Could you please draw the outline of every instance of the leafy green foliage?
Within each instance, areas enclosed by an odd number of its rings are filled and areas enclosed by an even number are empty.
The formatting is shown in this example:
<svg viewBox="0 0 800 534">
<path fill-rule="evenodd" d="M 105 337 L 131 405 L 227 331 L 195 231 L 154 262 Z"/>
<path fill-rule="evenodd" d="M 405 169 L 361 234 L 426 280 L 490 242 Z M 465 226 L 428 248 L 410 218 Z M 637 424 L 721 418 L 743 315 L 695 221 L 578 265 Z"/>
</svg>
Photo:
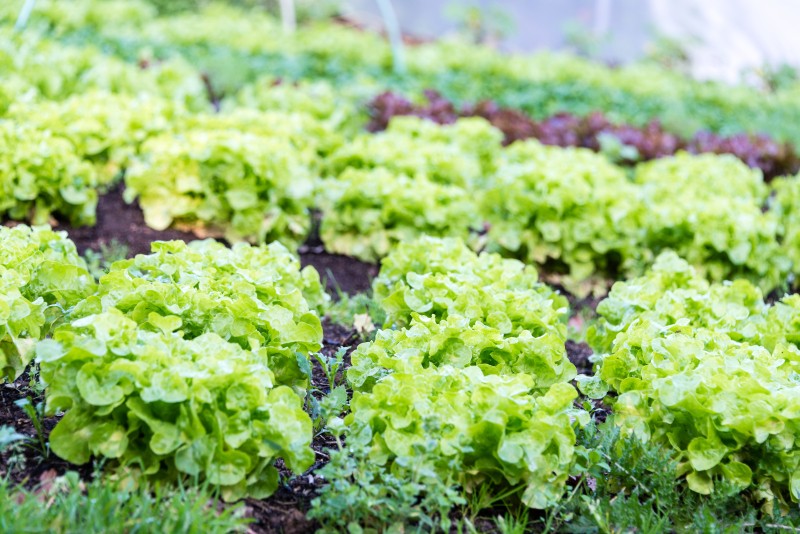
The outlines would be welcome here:
<svg viewBox="0 0 800 534">
<path fill-rule="evenodd" d="M 246 240 L 256 242 L 279 240 L 292 248 L 304 240 L 310 228 L 309 210 L 313 200 L 313 186 L 309 170 L 287 139 L 228 129 L 193 129 L 180 136 L 168 135 L 152 138 L 142 145 L 142 158 L 129 168 L 125 177 L 127 201 L 138 198 L 149 226 L 161 230 L 175 224 L 211 235 L 223 235 L 230 241 Z"/>
<path fill-rule="evenodd" d="M 418 178 L 423 178 L 435 183 L 465 187 L 485 182 L 494 165 L 494 158 L 501 148 L 502 133 L 480 118 L 459 119 L 454 125 L 438 126 L 430 121 L 414 117 L 395 117 L 386 131 L 373 134 L 363 134 L 356 137 L 328 157 L 325 161 L 329 174 L 338 175 L 348 168 L 363 169 L 385 169 L 392 173 Z"/>
<path fill-rule="evenodd" d="M 421 177 L 417 178 L 394 174 L 384 169 L 365 170 L 349 169 L 335 180 L 325 181 L 322 203 L 323 215 L 320 232 L 323 243 L 329 252 L 349 255 L 365 261 L 374 261 L 386 255 L 398 243 L 412 240 L 423 235 L 467 238 L 471 228 L 480 226 L 480 217 L 468 191 L 458 186 L 438 184 Z"/>
<path fill-rule="evenodd" d="M 81 317 L 116 308 L 147 330 L 180 331 L 187 340 L 212 332 L 248 350 L 256 351 L 267 361 L 276 378 L 276 383 L 304 389 L 308 382 L 307 374 L 300 369 L 298 360 L 321 348 L 322 332 L 319 313 L 328 301 L 316 271 L 310 267 L 300 270 L 299 260 L 278 243 L 256 247 L 241 243 L 230 249 L 210 239 L 186 244 L 180 241 L 153 243 L 153 254 L 116 262 L 100 280 L 97 294 L 85 300 L 75 309 L 74 316 Z"/>
<path fill-rule="evenodd" d="M 22 100 L 60 100 L 94 90 L 118 94 L 139 95 L 144 94 L 165 96 L 192 109 L 203 110 L 209 107 L 200 75 L 185 60 L 176 58 L 154 63 L 143 69 L 115 57 L 104 54 L 95 46 L 75 46 L 43 39 L 34 32 L 13 32 L 9 29 L 1 29 L 0 34 L 0 66 L 4 73 L 3 85 L 10 88 L 13 99 L 4 104 L 0 99 L 0 113 L 10 104 Z M 69 16 L 53 21 L 59 23 L 68 20 Z M 115 20 L 113 16 L 108 16 L 105 21 Z M 114 9 L 113 2 L 108 6 Z"/>
<path fill-rule="evenodd" d="M 398 530 L 406 526 L 429 531 L 443 530 L 447 531 L 450 525 L 449 512 L 456 506 L 465 502 L 454 480 L 454 473 L 440 473 L 433 467 L 438 455 L 436 444 L 432 441 L 426 447 L 418 447 L 414 458 L 399 458 L 390 464 L 378 464 L 370 458 L 370 431 L 365 427 L 359 435 L 349 434 L 345 444 L 329 451 L 331 458 L 317 473 L 328 481 L 321 491 L 319 496 L 313 499 L 308 517 L 320 521 L 324 532 L 334 532 L 343 530 L 358 531 L 362 529 L 369 531 Z"/>
<path fill-rule="evenodd" d="M 423 237 L 413 242 L 398 245 L 382 263 L 380 274 L 373 282 L 375 298 L 387 314 L 386 324 L 407 327 L 402 329 L 379 331 L 374 342 L 361 344 L 352 355 L 352 366 L 346 375 L 354 388 L 368 390 L 387 372 L 413 373 L 418 369 L 449 365 L 457 367 L 478 366 L 486 374 L 530 374 L 538 390 L 544 390 L 556 382 L 566 382 L 574 377 L 576 368 L 567 360 L 565 349 L 567 300 L 538 281 L 536 270 L 515 260 L 504 259 L 495 254 L 475 254 L 460 240 Z"/>
<path fill-rule="evenodd" d="M 165 319 L 148 330 L 116 311 L 83 317 L 57 329 L 52 339 L 39 343 L 36 348 L 42 379 L 47 385 L 47 414 L 67 410 L 50 435 L 50 445 L 54 453 L 74 464 L 84 464 L 93 456 L 106 457 L 149 478 L 172 480 L 197 477 L 222 488 L 224 499 L 233 500 L 246 496 L 265 497 L 277 490 L 279 474 L 273 463 L 279 456 L 293 472 L 302 472 L 313 464 L 311 420 L 303 410 L 303 400 L 289 387 L 277 385 L 264 357 L 255 351 L 246 350 L 210 332 L 188 340 L 175 333 L 182 321 Z"/>
<path fill-rule="evenodd" d="M 647 245 L 637 250 L 644 251 L 646 264 L 651 264 L 654 257 L 663 250 L 672 249 L 712 280 L 719 281 L 738 278 L 748 278 L 767 291 L 779 286 L 790 267 L 788 258 L 784 257 L 777 241 L 778 219 L 771 213 L 762 211 L 769 193 L 760 172 L 729 156 L 679 154 L 637 166 L 635 180 L 639 188 L 645 213 L 637 224 L 645 234 L 644 241 Z"/>
<path fill-rule="evenodd" d="M 0 176 L 0 215 L 6 215 L 12 219 L 30 222 L 40 225 L 48 223 L 52 214 L 56 213 L 66 218 L 73 224 L 93 224 L 95 220 L 95 210 L 97 202 L 97 188 L 100 182 L 96 169 L 76 155 L 73 147 L 69 142 L 50 133 L 10 121 L 0 121 L 0 165 L 4 170 Z"/>
<path fill-rule="evenodd" d="M 144 94 L 136 96 L 113 94 L 101 91 L 90 91 L 85 93 L 69 97 L 63 101 L 39 101 L 15 103 L 8 111 L 8 118 L 14 121 L 69 141 L 73 151 L 96 166 L 100 176 L 97 185 L 106 185 L 116 178 L 136 153 L 140 144 L 149 137 L 170 130 L 173 122 L 185 112 L 180 106 L 160 97 Z"/>
<path fill-rule="evenodd" d="M 49 455 L 49 450 L 45 433 L 42 421 L 43 407 L 43 403 L 34 404 L 30 396 L 25 397 L 27 398 L 19 399 L 13 403 L 26 414 L 30 420 L 36 432 L 38 443 L 39 453 L 46 459 Z"/>
<path fill-rule="evenodd" d="M 618 427 L 612 424 L 589 424 L 578 435 L 579 450 L 587 451 L 590 457 L 587 470 L 582 474 L 570 496 L 548 511 L 544 527 L 545 532 L 619 532 L 633 530 L 644 533 L 677 532 L 738 532 L 755 530 L 767 532 L 786 531 L 798 526 L 800 517 L 796 507 L 786 513 L 760 513 L 752 497 L 739 494 L 736 487 L 722 480 L 713 495 L 700 495 L 675 482 L 675 473 L 678 463 L 674 454 L 653 443 L 645 443 L 634 437 L 623 438 Z"/>
<path fill-rule="evenodd" d="M 368 391 L 356 391 L 351 402 L 351 413 L 344 419 L 352 434 L 366 433 L 371 437 L 370 460 L 379 465 L 389 462 L 411 462 L 421 456 L 419 450 L 426 451 L 423 456 L 445 481 L 455 474 L 455 481 L 469 491 L 476 485 L 485 483 L 522 488 L 522 502 L 531 507 L 544 508 L 553 504 L 560 498 L 573 460 L 575 440 L 572 403 L 577 395 L 573 387 L 564 383 L 553 384 L 542 397 L 529 393 L 535 387 L 534 378 L 527 374 L 505 375 L 484 375 L 476 365 L 462 369 L 444 366 L 437 368 L 419 369 L 412 373 L 392 373 L 383 378 Z"/>
<path fill-rule="evenodd" d="M 347 379 L 354 389 L 369 391 L 385 374 L 398 373 L 410 375 L 427 368 L 435 369 L 450 366 L 458 368 L 477 366 L 485 375 L 529 375 L 532 380 L 532 389 L 542 393 L 553 384 L 572 380 L 576 372 L 574 365 L 567 359 L 564 347 L 564 338 L 557 329 L 533 331 L 520 329 L 517 333 L 506 332 L 500 327 L 472 321 L 456 314 L 440 321 L 433 317 L 419 316 L 414 313 L 409 327 L 399 330 L 383 330 L 378 332 L 374 341 L 361 344 L 351 355 L 352 365 L 347 371 Z"/>
<path fill-rule="evenodd" d="M 565 324 L 568 304 L 566 299 L 539 281 L 536 270 L 517 261 L 486 253 L 476 254 L 459 239 L 422 237 L 414 241 L 398 244 L 382 262 L 378 277 L 373 282 L 374 298 L 387 313 L 386 325 L 408 325 L 414 313 L 439 318 L 456 315 L 468 318 L 471 324 L 479 322 L 498 329 L 506 336 L 516 336 L 523 330 L 529 330 L 537 337 L 550 330 L 562 339 L 566 337 Z"/>
<path fill-rule="evenodd" d="M 635 236 L 630 235 L 630 227 L 635 228 L 637 210 L 636 191 L 622 169 L 611 164 L 604 157 L 583 149 L 565 149 L 545 146 L 535 141 L 517 142 L 508 148 L 495 180 L 488 188 L 482 199 L 487 219 L 490 223 L 489 238 L 490 250 L 500 250 L 538 264 L 552 264 L 552 272 L 564 271 L 562 284 L 573 293 L 585 295 L 599 282 L 592 277 L 615 275 L 623 258 L 629 256 L 636 243 Z"/>
<path fill-rule="evenodd" d="M 7 532 L 107 532 L 114 533 L 127 532 L 156 533 L 165 531 L 190 533 L 213 532 L 245 532 L 248 522 L 240 506 L 217 507 L 215 493 L 207 486 L 173 489 L 168 489 L 161 485 L 147 486 L 133 489 L 124 483 L 99 478 L 83 483 L 76 472 L 68 472 L 62 476 L 42 484 L 31 490 L 12 486 L 9 481 L 0 478 L 0 530 Z"/>
<path fill-rule="evenodd" d="M 780 225 L 781 247 L 781 253 L 789 257 L 792 263 L 792 271 L 795 276 L 800 273 L 800 182 L 796 176 L 775 179 L 771 184 L 774 192 L 774 197 L 770 199 L 770 211 L 774 214 Z"/>
<path fill-rule="evenodd" d="M 408 75 L 399 77 L 392 70 L 390 45 L 376 35 L 331 24 L 313 24 L 299 28 L 293 38 L 286 38 L 274 18 L 217 4 L 169 17 L 152 18 L 145 10 L 150 6 L 141 2 L 113 2 L 115 10 L 96 0 L 75 0 L 66 7 L 55 0 L 38 0 L 32 21 L 40 21 L 53 32 L 100 43 L 124 56 L 135 58 L 138 50 L 150 50 L 167 57 L 181 55 L 213 78 L 228 94 L 263 75 L 266 70 L 283 79 L 328 79 L 342 86 L 355 84 L 367 77 L 379 80 L 380 84 L 419 93 L 431 87 L 457 103 L 494 99 L 503 107 L 520 108 L 534 117 L 550 116 L 564 110 L 583 116 L 599 109 L 612 110 L 611 119 L 640 126 L 659 118 L 670 130 L 689 135 L 699 130 L 709 130 L 724 134 L 767 131 L 781 139 L 800 142 L 800 104 L 795 86 L 766 95 L 752 87 L 696 81 L 672 71 L 643 63 L 617 68 L 562 54 L 541 54 L 513 57 L 457 40 L 444 40 L 408 49 L 407 56 Z M 5 16 L 10 20 L 19 11 L 16 5 Z M 93 29 L 94 33 L 74 31 L 82 27 Z"/>
<path fill-rule="evenodd" d="M 84 252 L 84 258 L 87 264 L 87 268 L 94 278 L 99 280 L 104 274 L 107 274 L 112 264 L 117 261 L 125 259 L 129 257 L 129 249 L 127 245 L 120 242 L 113 237 L 110 243 L 101 242 L 97 251 L 90 248 Z"/>
<path fill-rule="evenodd" d="M 645 315 L 657 322 L 665 325 L 682 323 L 723 333 L 737 341 L 758 342 L 758 331 L 767 327 L 763 313 L 765 309 L 762 292 L 744 279 L 728 283 L 710 283 L 685 261 L 672 252 L 661 254 L 651 269 L 642 277 L 615 284 L 607 298 L 599 303 L 596 311 L 603 319 L 589 327 L 588 341 L 596 350 L 604 352 L 611 350 L 616 336 Z"/>
<path fill-rule="evenodd" d="M 505 153 L 503 163 L 498 165 L 497 179 L 482 198 L 489 226 L 489 247 L 545 266 L 546 270 L 564 275 L 556 279 L 578 296 L 604 290 L 604 279 L 641 274 L 662 250 L 674 249 L 710 279 L 718 281 L 740 277 L 752 280 L 766 291 L 782 285 L 792 263 L 782 252 L 779 243 L 779 225 L 775 214 L 762 210 L 769 194 L 760 174 L 730 156 L 681 154 L 637 165 L 633 182 L 629 180 L 622 169 L 583 149 L 565 149 L 543 146 L 534 141 L 513 144 Z"/>
<path fill-rule="evenodd" d="M 238 131 L 264 137 L 280 139 L 289 142 L 293 152 L 292 157 L 300 160 L 315 171 L 315 175 L 327 155 L 346 142 L 345 131 L 331 119 L 319 119 L 310 112 L 275 109 L 260 111 L 254 109 L 234 107 L 229 111 L 212 114 L 198 114 L 188 115 L 176 128 L 179 132 L 196 130 L 207 131 L 221 130 L 228 131 Z M 277 108 L 282 107 L 290 108 L 293 102 L 292 98 L 285 98 Z M 273 96 L 273 99 L 284 98 L 284 94 Z M 309 89 L 308 99 L 314 94 Z M 295 95 L 294 100 L 301 99 Z"/>
<path fill-rule="evenodd" d="M 774 307 L 765 305 L 758 290 L 745 281 L 711 286 L 683 261 L 672 252 L 659 257 L 652 273 L 625 283 L 616 283 L 609 298 L 598 306 L 601 322 L 587 334 L 598 353 L 596 377 L 580 379 L 582 389 L 591 396 L 602 397 L 609 388 L 618 394 L 614 401 L 614 420 L 626 434 L 674 449 L 680 463 L 677 472 L 694 492 L 710 495 L 721 483 L 740 491 L 752 487 L 760 499 L 783 503 L 800 499 L 800 457 L 795 444 L 800 432 L 795 414 L 800 409 L 797 378 L 800 367 L 800 350 L 796 344 L 796 325 L 800 318 L 800 298 L 788 297 Z"/>
<path fill-rule="evenodd" d="M 54 323 L 62 319 L 63 315 L 82 299 L 94 291 L 95 287 L 94 281 L 72 243 L 64 233 L 51 231 L 48 227 L 31 228 L 21 225 L 13 228 L 0 226 L 0 372 L 4 378 L 15 379 L 22 373 L 32 358 L 34 341 L 45 337 Z"/>
<path fill-rule="evenodd" d="M 370 83 L 357 84 L 349 87 L 337 87 L 324 80 L 307 81 L 291 84 L 272 77 L 263 77 L 243 87 L 236 95 L 234 104 L 230 106 L 257 109 L 265 111 L 280 111 L 294 114 L 301 113 L 312 117 L 349 136 L 357 134 L 363 127 L 366 120 L 362 102 L 371 96 L 374 91 Z"/>
</svg>

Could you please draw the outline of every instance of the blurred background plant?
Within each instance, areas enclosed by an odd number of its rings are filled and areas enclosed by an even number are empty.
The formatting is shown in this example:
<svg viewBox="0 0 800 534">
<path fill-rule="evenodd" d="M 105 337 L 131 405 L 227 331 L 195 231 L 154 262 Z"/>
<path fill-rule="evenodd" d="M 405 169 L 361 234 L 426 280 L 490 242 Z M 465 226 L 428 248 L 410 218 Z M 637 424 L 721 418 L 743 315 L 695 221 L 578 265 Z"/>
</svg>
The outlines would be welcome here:
<svg viewBox="0 0 800 534">
<path fill-rule="evenodd" d="M 297 23 L 301 24 L 310 21 L 329 18 L 340 14 L 342 9 L 342 0 L 293 0 Z M 198 9 L 213 2 L 213 0 L 149 0 L 163 14 L 167 14 Z M 227 0 L 227 3 L 238 6 L 247 8 L 264 9 L 277 17 L 281 17 L 281 0 Z"/>
<path fill-rule="evenodd" d="M 492 46 L 498 46 L 501 41 L 514 33 L 515 29 L 514 20 L 509 11 L 496 4 L 492 4 L 486 7 L 470 2 L 453 1 L 445 7 L 445 17 L 456 25 L 458 32 L 462 34 L 469 40 L 475 43 L 486 44 Z"/>
</svg>

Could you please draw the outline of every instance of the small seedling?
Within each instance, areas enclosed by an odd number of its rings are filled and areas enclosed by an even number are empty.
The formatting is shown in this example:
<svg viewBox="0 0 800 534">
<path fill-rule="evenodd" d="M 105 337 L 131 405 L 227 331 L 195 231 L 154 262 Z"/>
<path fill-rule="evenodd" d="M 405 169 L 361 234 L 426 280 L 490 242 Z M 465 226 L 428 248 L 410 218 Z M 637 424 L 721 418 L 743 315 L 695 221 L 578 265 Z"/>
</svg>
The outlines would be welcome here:
<svg viewBox="0 0 800 534">
<path fill-rule="evenodd" d="M 22 409 L 30 419 L 36 431 L 39 446 L 38 448 L 43 457 L 46 458 L 49 456 L 49 448 L 42 423 L 43 409 L 43 403 L 38 403 L 34 405 L 29 395 L 28 397 L 15 401 L 15 405 Z"/>
</svg>

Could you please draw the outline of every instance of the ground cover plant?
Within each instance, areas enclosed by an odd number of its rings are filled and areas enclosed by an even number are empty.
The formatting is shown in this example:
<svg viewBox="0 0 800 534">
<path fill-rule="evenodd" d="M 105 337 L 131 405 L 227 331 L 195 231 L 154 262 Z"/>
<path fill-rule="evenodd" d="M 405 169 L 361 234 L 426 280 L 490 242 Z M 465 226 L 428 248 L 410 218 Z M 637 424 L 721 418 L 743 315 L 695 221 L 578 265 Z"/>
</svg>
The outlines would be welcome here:
<svg viewBox="0 0 800 534">
<path fill-rule="evenodd" d="M 798 270 L 797 89 L 791 86 L 767 94 L 754 88 L 699 82 L 648 63 L 615 68 L 572 57 L 504 55 L 488 48 L 446 40 L 409 45 L 402 69 L 384 38 L 340 19 L 310 21 L 287 36 L 273 15 L 246 2 L 148 2 L 144 0 L 39 0 L 23 32 L 10 29 L 22 5 L 14 0 L 0 10 L 0 254 L 0 527 L 9 531 L 352 532 L 785 532 L 800 529 L 799 297 L 793 294 Z"/>
</svg>

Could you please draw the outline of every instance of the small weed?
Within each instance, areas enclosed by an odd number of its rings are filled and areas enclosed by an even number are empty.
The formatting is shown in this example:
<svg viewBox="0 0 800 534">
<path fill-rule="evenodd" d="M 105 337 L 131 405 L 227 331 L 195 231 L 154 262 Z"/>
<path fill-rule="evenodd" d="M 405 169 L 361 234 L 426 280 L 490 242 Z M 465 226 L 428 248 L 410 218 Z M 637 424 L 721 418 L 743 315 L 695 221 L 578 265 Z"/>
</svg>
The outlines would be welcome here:
<svg viewBox="0 0 800 534">
<path fill-rule="evenodd" d="M 44 406 L 42 402 L 34 404 L 30 396 L 29 397 L 15 401 L 15 405 L 22 409 L 30 419 L 36 431 L 36 435 L 38 442 L 38 452 L 40 452 L 43 458 L 49 457 L 49 446 L 42 423 Z"/>
<path fill-rule="evenodd" d="M 12 486 L 8 480 L 0 479 L 0 532 L 76 532 L 145 533 L 176 532 L 189 533 L 218 532 L 245 532 L 249 520 L 243 517 L 243 506 L 219 507 L 215 491 L 203 485 L 190 488 L 168 488 L 158 485 L 131 489 L 112 480 L 97 478 L 90 482 L 83 482 L 76 472 L 68 472 L 63 476 L 44 481 L 32 491 Z"/>
<path fill-rule="evenodd" d="M 352 532 L 381 531 L 415 532 L 448 531 L 451 524 L 449 513 L 455 506 L 466 504 L 458 487 L 452 480 L 443 480 L 426 459 L 426 451 L 421 449 L 410 459 L 382 465 L 369 457 L 370 437 L 366 431 L 361 435 L 349 434 L 346 445 L 337 434 L 338 449 L 329 450 L 331 461 L 318 472 L 328 481 L 318 497 L 314 499 L 308 517 L 319 521 L 323 527 L 322 532 L 334 532 L 345 530 Z"/>
<path fill-rule="evenodd" d="M 129 250 L 128 246 L 114 239 L 109 244 L 101 243 L 98 251 L 91 249 L 86 250 L 84 257 L 89 271 L 95 279 L 100 279 L 103 275 L 107 274 L 110 267 L 114 262 L 127 258 L 129 254 Z"/>
</svg>

